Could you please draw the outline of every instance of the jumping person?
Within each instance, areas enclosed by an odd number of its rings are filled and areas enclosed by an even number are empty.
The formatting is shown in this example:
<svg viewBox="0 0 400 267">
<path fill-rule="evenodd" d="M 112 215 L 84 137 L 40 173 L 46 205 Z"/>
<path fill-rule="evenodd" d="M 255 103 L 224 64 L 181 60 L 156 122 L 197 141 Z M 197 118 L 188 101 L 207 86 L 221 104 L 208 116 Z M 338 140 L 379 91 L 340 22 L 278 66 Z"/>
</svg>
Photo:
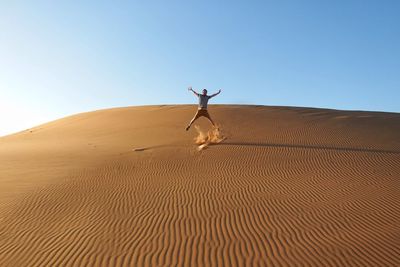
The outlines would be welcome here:
<svg viewBox="0 0 400 267">
<path fill-rule="evenodd" d="M 214 121 L 211 118 L 207 110 L 208 102 L 209 99 L 221 93 L 221 89 L 216 93 L 211 95 L 207 95 L 207 90 L 203 88 L 202 94 L 200 94 L 193 90 L 192 87 L 189 87 L 188 90 L 193 92 L 199 99 L 198 109 L 195 115 L 186 128 L 187 132 L 195 120 L 202 116 L 206 117 L 212 124 L 214 127 L 215 125 Z"/>
</svg>

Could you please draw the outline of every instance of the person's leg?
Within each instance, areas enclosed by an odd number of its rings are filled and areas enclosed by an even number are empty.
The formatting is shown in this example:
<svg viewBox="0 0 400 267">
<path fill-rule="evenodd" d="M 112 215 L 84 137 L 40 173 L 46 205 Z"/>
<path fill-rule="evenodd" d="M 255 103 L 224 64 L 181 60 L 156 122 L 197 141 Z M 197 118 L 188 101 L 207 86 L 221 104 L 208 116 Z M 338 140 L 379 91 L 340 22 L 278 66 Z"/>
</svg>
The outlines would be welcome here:
<svg viewBox="0 0 400 267">
<path fill-rule="evenodd" d="M 211 122 L 214 127 L 215 125 L 215 124 L 208 112 L 207 112 L 202 116 L 204 116 Z"/>
<path fill-rule="evenodd" d="M 194 122 L 195 121 L 201 116 L 199 113 L 199 111 L 197 111 L 195 115 L 190 122 L 186 128 L 186 131 L 189 130 L 189 129 Z"/>
</svg>

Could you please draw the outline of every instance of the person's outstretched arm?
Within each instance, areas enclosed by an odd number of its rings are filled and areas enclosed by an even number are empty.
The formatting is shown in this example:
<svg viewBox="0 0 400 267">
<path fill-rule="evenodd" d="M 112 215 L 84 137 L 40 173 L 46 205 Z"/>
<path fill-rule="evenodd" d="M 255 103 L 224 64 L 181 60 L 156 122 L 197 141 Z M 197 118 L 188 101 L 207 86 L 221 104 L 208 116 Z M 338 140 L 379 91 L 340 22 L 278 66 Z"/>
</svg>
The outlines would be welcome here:
<svg viewBox="0 0 400 267">
<path fill-rule="evenodd" d="M 193 92 L 196 96 L 199 96 L 199 93 L 198 93 L 192 89 L 191 85 L 189 88 L 188 86 L 188 90 Z"/>
<path fill-rule="evenodd" d="M 210 98 L 214 97 L 215 96 L 216 96 L 221 93 L 221 91 L 220 89 L 217 93 L 210 95 Z"/>
</svg>

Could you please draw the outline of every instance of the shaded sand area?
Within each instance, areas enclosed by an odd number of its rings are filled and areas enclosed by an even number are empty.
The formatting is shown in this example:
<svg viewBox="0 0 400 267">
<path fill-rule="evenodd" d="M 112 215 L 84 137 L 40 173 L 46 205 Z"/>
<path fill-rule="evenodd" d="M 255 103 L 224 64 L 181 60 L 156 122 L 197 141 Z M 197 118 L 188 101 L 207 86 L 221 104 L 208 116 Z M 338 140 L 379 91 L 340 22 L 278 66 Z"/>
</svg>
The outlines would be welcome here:
<svg viewBox="0 0 400 267">
<path fill-rule="evenodd" d="M 0 266 L 400 266 L 400 113 L 354 112 L 305 108 L 250 106 L 217 106 L 210 107 L 210 113 L 219 123 L 226 140 L 199 152 L 195 143 L 197 133 L 194 128 L 187 132 L 183 130 L 195 111 L 195 106 L 155 106 L 120 108 L 80 114 L 62 119 L 16 134 L 0 138 Z M 205 130 L 209 126 L 205 119 L 200 119 L 198 125 Z"/>
</svg>

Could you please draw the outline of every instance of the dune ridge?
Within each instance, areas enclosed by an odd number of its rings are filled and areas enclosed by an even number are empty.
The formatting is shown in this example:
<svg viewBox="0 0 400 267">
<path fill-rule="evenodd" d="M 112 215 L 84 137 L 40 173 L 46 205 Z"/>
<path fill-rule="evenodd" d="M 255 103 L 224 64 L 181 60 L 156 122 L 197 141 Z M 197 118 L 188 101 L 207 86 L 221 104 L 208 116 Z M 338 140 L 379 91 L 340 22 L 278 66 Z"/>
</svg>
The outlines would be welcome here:
<svg viewBox="0 0 400 267">
<path fill-rule="evenodd" d="M 194 130 L 187 132 L 183 129 L 196 107 L 183 105 L 120 108 L 86 113 L 65 118 L 16 134 L 0 138 L 0 266 L 400 266 L 400 260 L 400 124 L 400 114 L 283 107 L 214 105 L 210 107 L 210 114 L 220 123 L 225 139 L 199 152 L 196 143 L 199 133 Z M 200 119 L 197 124 L 202 129 L 210 129 L 208 121 Z M 210 137 L 203 135 L 202 142 Z"/>
</svg>

